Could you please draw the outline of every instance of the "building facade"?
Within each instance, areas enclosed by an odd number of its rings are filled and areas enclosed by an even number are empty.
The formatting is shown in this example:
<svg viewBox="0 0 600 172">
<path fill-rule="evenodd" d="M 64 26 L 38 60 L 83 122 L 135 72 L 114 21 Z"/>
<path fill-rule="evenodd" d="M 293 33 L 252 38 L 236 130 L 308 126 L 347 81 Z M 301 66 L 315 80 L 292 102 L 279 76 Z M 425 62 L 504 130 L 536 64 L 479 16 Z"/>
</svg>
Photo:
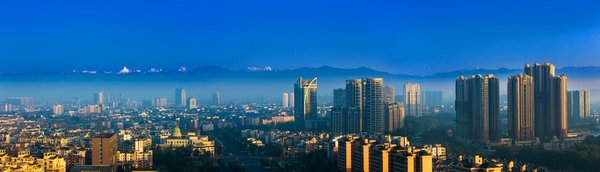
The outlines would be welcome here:
<svg viewBox="0 0 600 172">
<path fill-rule="evenodd" d="M 298 79 L 294 86 L 294 97 L 295 101 L 294 112 L 296 126 L 300 128 L 304 128 L 306 119 L 316 119 L 317 115 L 317 79 L 316 77 L 311 80 L 305 80 L 301 78 Z"/>
<path fill-rule="evenodd" d="M 337 166 L 338 171 L 346 171 L 344 172 L 356 171 L 369 172 L 367 171 L 380 172 L 429 172 L 433 171 L 433 160 L 442 160 L 439 157 L 445 158 L 445 149 L 439 145 L 434 146 L 428 145 L 421 147 L 411 147 L 406 143 L 401 142 L 403 141 L 408 142 L 405 137 L 389 136 L 370 139 L 370 136 L 347 135 L 345 136 L 335 137 L 330 145 L 331 156 L 334 160 Z M 431 153 L 436 153 L 436 158 L 433 157 Z"/>
<path fill-rule="evenodd" d="M 177 88 L 175 91 L 175 106 L 178 107 L 187 107 L 187 94 L 185 89 L 181 88 Z"/>
<path fill-rule="evenodd" d="M 363 132 L 374 133 L 384 133 L 384 99 L 383 86 L 384 88 L 383 78 L 362 78 L 363 88 L 363 93 L 362 91 L 363 103 L 362 124 Z"/>
<path fill-rule="evenodd" d="M 566 75 L 555 76 L 555 66 L 551 63 L 548 62 L 543 64 L 537 64 L 533 65 L 526 64 L 524 68 L 525 74 L 533 77 L 534 83 L 534 109 L 535 127 L 534 131 L 536 136 L 546 138 L 558 137 L 562 138 L 566 137 L 568 128 L 567 123 L 567 104 L 566 100 L 567 96 L 567 79 Z"/>
<path fill-rule="evenodd" d="M 346 104 L 345 97 L 346 99 L 346 91 L 347 90 L 340 88 L 333 90 L 333 106 L 345 106 Z"/>
<path fill-rule="evenodd" d="M 583 119 L 589 117 L 591 113 L 590 110 L 590 91 L 588 90 L 575 90 L 573 91 L 569 91 L 567 94 L 567 100 L 568 104 L 567 108 L 568 110 L 568 116 L 572 119 Z"/>
<path fill-rule="evenodd" d="M 456 79 L 456 100 L 455 105 L 457 126 L 457 135 L 462 138 L 468 140 L 485 142 L 498 139 L 499 132 L 499 82 L 497 78 L 492 75 L 483 76 L 479 75 L 475 75 L 468 78 L 461 76 Z"/>
<path fill-rule="evenodd" d="M 117 144 L 117 134 L 100 134 L 93 137 L 92 140 L 92 165 L 97 166 L 110 166 L 114 168 L 117 162 L 117 153 L 118 149 Z"/>
<path fill-rule="evenodd" d="M 535 138 L 534 115 L 535 115 L 534 110 L 534 86 L 533 77 L 528 75 L 520 74 L 508 78 L 508 125 L 508 132 L 510 137 L 515 141 L 530 141 Z"/>
<path fill-rule="evenodd" d="M 187 104 L 188 109 L 196 109 L 197 107 L 197 99 L 192 97 L 190 97 L 189 99 L 188 97 Z"/>
<path fill-rule="evenodd" d="M 396 102 L 395 99 L 395 90 L 393 86 L 384 86 L 383 89 L 384 103 L 392 103 Z"/>
<path fill-rule="evenodd" d="M 422 101 L 420 84 L 416 83 L 406 83 L 404 86 L 404 104 L 406 111 L 406 115 L 411 116 L 421 116 L 422 114 Z"/>
<path fill-rule="evenodd" d="M 405 118 L 404 105 L 400 103 L 395 102 L 393 103 L 388 103 L 385 105 L 384 112 L 384 127 L 385 133 L 392 133 L 399 130 L 404 127 L 405 123 Z"/>
<path fill-rule="evenodd" d="M 282 93 L 282 108 L 288 108 L 289 106 L 289 94 L 287 93 Z"/>
</svg>

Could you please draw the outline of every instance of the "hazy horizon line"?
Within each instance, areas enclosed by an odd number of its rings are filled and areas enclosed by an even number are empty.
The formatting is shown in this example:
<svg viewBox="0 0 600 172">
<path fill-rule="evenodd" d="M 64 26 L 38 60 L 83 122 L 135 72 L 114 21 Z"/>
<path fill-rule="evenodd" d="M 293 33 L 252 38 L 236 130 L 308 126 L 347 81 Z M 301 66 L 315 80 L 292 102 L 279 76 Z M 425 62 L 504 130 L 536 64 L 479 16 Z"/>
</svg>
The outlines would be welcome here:
<svg viewBox="0 0 600 172">
<path fill-rule="evenodd" d="M 396 75 L 425 76 L 454 72 L 473 70 L 499 70 L 503 69 L 514 70 L 518 70 L 523 68 L 498 67 L 496 68 L 473 67 L 475 68 L 464 68 L 453 70 L 435 72 L 428 74 L 405 73 L 399 72 L 392 72 L 371 67 L 364 66 L 348 67 L 342 67 L 330 65 L 312 66 L 304 66 L 293 68 L 278 68 L 270 65 L 264 66 L 249 66 L 245 68 L 233 68 L 216 65 L 207 65 L 194 67 L 182 66 L 175 68 L 169 67 L 165 68 L 161 67 L 130 67 L 124 66 L 109 69 L 107 68 L 86 68 L 63 70 L 55 71 L 57 70 L 24 71 L 18 72 L 0 72 L 0 75 L 15 75 L 38 74 L 62 74 L 81 73 L 85 71 L 94 71 L 94 74 L 116 74 L 125 67 L 133 71 L 131 73 L 163 73 L 167 72 L 174 73 L 180 72 L 181 73 L 186 73 L 177 71 L 182 68 L 186 68 L 186 72 L 191 70 L 214 67 L 237 72 L 249 71 L 250 72 L 267 72 L 290 71 L 304 69 L 316 69 L 328 67 L 338 69 L 350 70 L 355 69 L 368 69 L 380 72 Z M 581 66 L 565 66 L 555 69 L 559 70 L 565 68 L 600 67 L 600 65 L 583 65 Z M 149 71 L 153 69 L 161 71 Z M 529 63 L 533 65 L 537 63 Z M 266 70 L 268 68 L 271 70 Z"/>
</svg>

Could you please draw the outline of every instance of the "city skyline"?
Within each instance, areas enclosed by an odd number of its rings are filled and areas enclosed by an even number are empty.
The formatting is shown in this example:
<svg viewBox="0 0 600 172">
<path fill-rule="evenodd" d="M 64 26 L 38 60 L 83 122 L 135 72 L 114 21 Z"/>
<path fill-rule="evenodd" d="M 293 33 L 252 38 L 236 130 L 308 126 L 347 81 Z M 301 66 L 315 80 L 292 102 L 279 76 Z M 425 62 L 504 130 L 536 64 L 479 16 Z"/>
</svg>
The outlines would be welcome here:
<svg viewBox="0 0 600 172">
<path fill-rule="evenodd" d="M 228 161 L 227 151 L 231 157 L 244 158 L 240 163 L 247 164 L 256 163 L 258 159 L 248 159 L 251 155 L 263 157 L 268 153 L 279 161 L 291 154 L 302 156 L 317 152 L 324 155 L 318 159 L 331 161 L 329 168 L 337 167 L 341 171 L 371 170 L 406 171 L 445 171 L 450 170 L 465 171 L 464 166 L 455 162 L 479 165 L 490 163 L 498 165 L 475 167 L 481 169 L 498 171 L 516 166 L 529 169 L 543 169 L 553 166 L 548 164 L 530 167 L 526 164 L 516 164 L 510 159 L 499 161 L 478 156 L 480 146 L 503 152 L 501 145 L 511 149 L 526 146 L 537 146 L 544 151 L 578 149 L 577 145 L 587 143 L 587 139 L 597 138 L 591 132 L 578 133 L 580 127 L 592 126 L 600 115 L 596 107 L 590 109 L 589 94 L 586 90 L 568 90 L 566 74 L 557 74 L 552 63 L 524 65 L 522 73 L 507 78 L 507 85 L 501 86 L 500 79 L 493 74 L 465 76 L 461 75 L 455 78 L 455 104 L 443 102 L 441 91 L 423 90 L 418 82 L 404 83 L 404 96 L 397 97 L 393 85 L 384 84 L 384 78 L 360 78 L 344 80 L 345 88 L 330 89 L 334 96 L 318 96 L 318 79 L 298 77 L 296 81 L 287 83 L 287 88 L 293 88 L 293 92 L 282 92 L 272 100 L 260 95 L 247 102 L 236 102 L 223 99 L 220 91 L 213 92 L 212 103 L 198 105 L 195 98 L 187 95 L 187 87 L 176 87 L 171 98 L 161 97 L 146 100 L 141 104 L 117 93 L 101 91 L 88 95 L 91 101 L 85 103 L 75 98 L 71 103 L 59 104 L 40 104 L 29 97 L 18 97 L 6 99 L 0 117 L 7 121 L 14 115 L 27 117 L 38 115 L 44 117 L 39 120 L 55 124 L 45 125 L 47 130 L 65 121 L 76 123 L 80 120 L 90 121 L 76 124 L 74 132 L 83 137 L 91 137 L 93 141 L 74 152 L 43 151 L 45 156 L 37 155 L 38 163 L 57 164 L 54 168 L 65 169 L 76 172 L 85 169 L 106 169 L 127 168 L 128 164 L 136 168 L 163 168 L 161 158 L 164 154 L 154 152 L 188 149 L 195 152 L 192 156 L 205 156 Z M 9 133 L 0 133 L 0 146 L 17 143 L 12 137 L 28 137 L 8 127 Z M 219 135 L 232 131 L 239 134 L 246 146 L 221 142 L 235 138 L 235 133 L 225 137 Z M 274 146 L 273 142 L 285 146 L 284 153 L 271 152 L 275 148 L 261 149 L 267 145 Z M 0 148 L 0 154 L 12 161 L 27 161 L 16 157 Z M 226 145 L 228 149 L 250 149 L 257 147 L 255 151 L 236 155 L 237 151 L 223 149 Z M 18 150 L 18 156 L 29 156 L 34 147 Z M 9 122 L 0 124 L 10 126 L 22 123 L 23 118 L 16 118 Z M 37 163 L 10 165 L 17 167 L 40 168 Z M 83 151 L 91 151 L 91 162 L 81 162 L 81 158 L 87 156 Z M 466 145 L 468 150 L 445 149 L 451 146 Z M 505 87 L 508 91 L 506 99 L 501 98 L 500 87 Z M 408 137 L 415 138 L 414 147 L 408 142 Z M 566 111 L 577 106 L 579 111 Z M 466 161 L 462 158 L 463 153 L 470 160 Z M 567 114 L 571 117 L 574 121 L 567 121 Z M 289 139 L 301 136 L 306 139 Z M 48 160 L 54 157 L 59 157 L 56 161 Z M 48 130 L 59 133 L 63 130 Z M 243 169 L 254 169 L 251 165 Z M 588 114 L 587 108 L 594 111 Z M 186 161 L 195 161 L 192 157 Z M 70 142 L 82 141 L 77 139 Z"/>
<path fill-rule="evenodd" d="M 246 1 L 230 0 L 106 0 L 10 1 L 0 1 L 0 104 L 0 171 L 55 172 L 180 172 L 253 172 L 266 171 L 315 172 L 320 171 L 343 172 L 499 172 L 598 171 L 600 159 L 600 14 L 600 1 L 575 2 L 547 0 L 463 1 L 325 1 L 313 0 L 291 1 L 265 0 Z"/>
</svg>

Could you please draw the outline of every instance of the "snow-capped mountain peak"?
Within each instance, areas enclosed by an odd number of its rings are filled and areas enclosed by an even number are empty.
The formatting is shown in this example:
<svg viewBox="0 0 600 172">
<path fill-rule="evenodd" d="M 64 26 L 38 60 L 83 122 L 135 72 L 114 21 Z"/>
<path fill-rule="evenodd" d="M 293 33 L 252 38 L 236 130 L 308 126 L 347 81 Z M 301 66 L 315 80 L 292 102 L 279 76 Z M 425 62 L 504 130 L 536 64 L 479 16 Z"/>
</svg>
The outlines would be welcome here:
<svg viewBox="0 0 600 172">
<path fill-rule="evenodd" d="M 273 71 L 273 68 L 269 66 L 263 67 L 259 67 L 253 66 L 251 67 L 247 67 L 247 70 L 250 71 Z"/>
<path fill-rule="evenodd" d="M 119 74 L 127 74 L 131 72 L 131 70 L 126 67 L 122 67 L 124 68 L 122 69 L 118 72 L 116 73 Z"/>
<path fill-rule="evenodd" d="M 178 70 L 178 72 L 187 72 L 188 71 L 187 67 L 180 67 Z"/>
</svg>

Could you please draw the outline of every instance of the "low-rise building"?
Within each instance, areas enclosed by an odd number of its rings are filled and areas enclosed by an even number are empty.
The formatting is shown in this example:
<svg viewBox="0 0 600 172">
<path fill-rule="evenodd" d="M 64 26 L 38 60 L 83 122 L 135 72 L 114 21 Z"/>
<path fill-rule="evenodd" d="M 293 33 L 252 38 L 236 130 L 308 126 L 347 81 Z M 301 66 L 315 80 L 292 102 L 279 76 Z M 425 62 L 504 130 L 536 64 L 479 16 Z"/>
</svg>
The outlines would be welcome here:
<svg viewBox="0 0 600 172">
<path fill-rule="evenodd" d="M 19 151 L 17 157 L 9 156 L 5 150 L 0 150 L 0 171 L 13 171 L 36 172 L 66 172 L 66 163 L 65 159 L 57 156 L 55 152 L 46 152 L 42 158 L 37 158 L 32 156 L 28 150 Z"/>
</svg>

